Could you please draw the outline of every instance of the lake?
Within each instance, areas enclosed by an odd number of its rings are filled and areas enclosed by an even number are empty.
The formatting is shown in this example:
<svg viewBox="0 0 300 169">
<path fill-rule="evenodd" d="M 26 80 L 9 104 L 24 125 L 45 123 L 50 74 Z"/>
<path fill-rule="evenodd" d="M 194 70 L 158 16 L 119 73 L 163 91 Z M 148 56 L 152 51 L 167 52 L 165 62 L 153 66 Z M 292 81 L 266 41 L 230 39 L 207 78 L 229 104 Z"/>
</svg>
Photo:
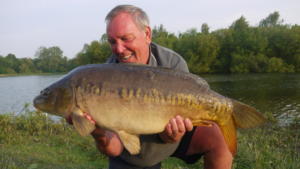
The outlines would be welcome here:
<svg viewBox="0 0 300 169">
<path fill-rule="evenodd" d="M 266 112 L 270 112 L 284 123 L 296 117 L 300 117 L 300 74 L 243 74 L 223 75 L 217 74 L 219 75 L 202 75 L 202 77 L 208 81 L 212 89 L 224 95 L 246 103 L 255 107 L 260 111 L 264 113 Z M 22 112 L 25 104 L 30 103 L 29 108 L 33 110 L 32 103 L 33 98 L 44 88 L 61 77 L 63 75 L 39 75 L 35 76 L 22 76 L 0 77 L 0 113 L 14 112 L 17 114 Z"/>
<path fill-rule="evenodd" d="M 63 75 L 44 75 L 42 76 L 18 76 L 4 77 L 0 77 L 0 113 L 14 112 L 17 113 L 22 112 L 23 109 L 25 104 L 29 103 L 30 105 L 29 104 L 30 109 L 33 109 L 32 101 L 35 96 L 38 95 L 41 90 L 46 87 L 50 84 L 55 81 Z"/>
</svg>

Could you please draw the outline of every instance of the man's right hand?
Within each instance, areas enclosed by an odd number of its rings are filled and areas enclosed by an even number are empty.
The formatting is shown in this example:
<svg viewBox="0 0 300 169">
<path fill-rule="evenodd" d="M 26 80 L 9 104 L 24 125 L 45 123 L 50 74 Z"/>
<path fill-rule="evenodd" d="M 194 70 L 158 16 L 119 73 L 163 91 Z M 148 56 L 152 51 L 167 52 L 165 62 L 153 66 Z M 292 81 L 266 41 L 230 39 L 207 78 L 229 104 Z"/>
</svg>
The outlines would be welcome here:
<svg viewBox="0 0 300 169">
<path fill-rule="evenodd" d="M 99 127 L 96 127 L 96 128 L 91 134 L 95 140 L 97 148 L 100 151 L 108 156 L 119 156 L 122 152 L 124 148 L 124 147 L 121 141 L 117 135 L 117 134 L 114 133 L 110 131 L 105 130 Z"/>
<path fill-rule="evenodd" d="M 180 141 L 183 136 L 186 132 L 192 131 L 193 127 L 191 120 L 187 118 L 185 119 L 184 120 L 181 116 L 177 115 L 176 117 L 172 118 L 166 126 L 164 131 L 161 133 L 159 135 L 162 140 L 167 143 L 172 143 Z"/>
</svg>

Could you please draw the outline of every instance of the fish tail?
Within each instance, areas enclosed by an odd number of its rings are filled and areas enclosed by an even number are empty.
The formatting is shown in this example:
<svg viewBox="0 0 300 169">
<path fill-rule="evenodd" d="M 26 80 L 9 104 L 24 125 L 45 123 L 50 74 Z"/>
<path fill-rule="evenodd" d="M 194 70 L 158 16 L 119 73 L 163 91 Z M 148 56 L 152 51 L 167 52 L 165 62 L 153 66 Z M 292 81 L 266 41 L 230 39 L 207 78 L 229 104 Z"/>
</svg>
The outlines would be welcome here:
<svg viewBox="0 0 300 169">
<path fill-rule="evenodd" d="M 238 128 L 250 128 L 255 127 L 261 125 L 266 122 L 266 120 L 264 116 L 254 108 L 245 104 L 242 103 L 235 100 L 232 100 L 233 106 L 233 115 L 234 121 Z"/>
</svg>

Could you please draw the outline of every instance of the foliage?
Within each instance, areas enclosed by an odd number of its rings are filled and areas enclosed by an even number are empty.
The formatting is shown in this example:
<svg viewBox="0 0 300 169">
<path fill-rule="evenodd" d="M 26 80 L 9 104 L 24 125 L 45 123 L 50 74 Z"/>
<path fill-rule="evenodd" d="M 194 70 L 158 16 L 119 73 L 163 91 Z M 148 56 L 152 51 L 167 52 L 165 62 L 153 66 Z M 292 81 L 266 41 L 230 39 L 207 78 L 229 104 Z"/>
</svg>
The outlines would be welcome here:
<svg viewBox="0 0 300 169">
<path fill-rule="evenodd" d="M 60 48 L 55 46 L 56 47 L 45 48 L 47 47 L 40 47 L 38 50 L 35 55 L 36 57 L 35 63 L 36 63 L 37 68 L 43 72 L 52 72 L 50 73 L 57 72 L 62 72 L 66 71 L 67 58 L 63 56 L 63 52 Z"/>
<path fill-rule="evenodd" d="M 184 57 L 187 62 L 191 72 L 198 74 L 201 73 L 207 73 L 213 72 L 212 67 L 216 60 L 217 55 L 219 50 L 219 44 L 216 38 L 213 36 L 209 34 L 200 33 L 196 32 L 197 31 L 193 29 L 191 30 L 186 32 L 180 35 L 179 39 L 176 45 L 177 49 L 176 50 Z"/>
<path fill-rule="evenodd" d="M 89 46 L 89 44 L 85 44 L 84 47 L 81 52 L 77 55 L 76 59 L 77 59 L 79 64 L 81 65 L 83 64 L 102 63 L 106 61 L 108 55 L 109 57 L 110 53 L 110 48 L 108 43 L 107 42 L 103 42 L 103 43 L 97 41 L 93 41 Z"/>
<path fill-rule="evenodd" d="M 72 126 L 67 124 L 64 120 L 60 120 L 55 117 L 50 117 L 41 112 L 32 112 L 25 108 L 25 113 L 19 115 L 11 114 L 0 114 L 0 169 L 35 169 L 39 168 L 44 169 L 80 169 L 84 168 L 88 169 L 107 168 L 107 158 L 97 151 L 92 137 L 85 137 L 79 136 Z M 279 126 L 273 115 L 270 113 L 266 115 L 271 123 L 259 128 L 239 131 L 238 140 L 238 152 L 234 160 L 233 169 L 281 169 L 283 168 L 296 169 L 300 167 L 298 160 L 300 157 L 300 146 L 299 119 L 287 126 Z M 189 165 L 175 158 L 169 158 L 162 163 L 163 169 L 181 169 L 183 168 L 196 169 L 203 165 L 203 161 L 201 160 L 195 164 Z"/>
<path fill-rule="evenodd" d="M 279 12 L 275 11 L 276 12 L 271 13 L 269 16 L 264 19 L 260 21 L 259 26 L 262 27 L 272 27 L 277 26 L 283 23 L 283 20 L 278 20 L 280 19 L 280 15 Z"/>
<path fill-rule="evenodd" d="M 13 54 L 9 54 L 5 57 L 0 56 L 0 73 L 17 73 L 19 72 L 18 68 L 19 62 L 15 55 Z"/>
<path fill-rule="evenodd" d="M 107 164 L 103 155 L 96 150 L 93 139 L 90 137 L 81 137 L 74 131 L 73 127 L 67 124 L 63 121 L 53 117 L 50 117 L 43 113 L 39 112 L 32 112 L 27 110 L 24 114 L 17 115 L 11 114 L 0 114 L 0 124 L 1 128 L 0 137 L 0 169 L 29 169 L 27 168 L 35 169 L 39 168 L 50 169 L 78 169 L 85 168 L 89 169 L 96 168 L 105 168 Z"/>
<path fill-rule="evenodd" d="M 286 25 L 280 17 L 280 13 L 276 11 L 262 19 L 256 27 L 250 26 L 246 18 L 242 16 L 235 21 L 227 28 L 211 31 L 207 23 L 202 24 L 199 33 L 195 27 L 177 35 L 167 31 L 163 25 L 155 26 L 152 32 L 152 40 L 156 43 L 174 50 L 184 57 L 188 64 L 190 70 L 194 73 L 240 73 L 281 72 L 300 72 L 300 25 Z M 72 59 L 68 59 L 63 55 L 63 51 L 57 46 L 49 47 L 40 47 L 37 51 L 34 59 L 28 58 L 24 58 L 18 59 L 13 53 L 6 56 L 0 56 L 0 74 L 26 73 L 49 72 L 66 72 L 80 65 L 96 63 L 103 63 L 111 54 L 110 46 L 107 42 L 107 36 L 105 33 L 98 41 L 94 41 L 84 45 L 82 50 Z"/>
<path fill-rule="evenodd" d="M 201 29 L 201 33 L 205 34 L 209 34 L 209 28 L 208 24 L 204 23 L 203 25 L 202 23 Z"/>
<path fill-rule="evenodd" d="M 178 39 L 174 34 L 170 33 L 165 29 L 163 25 L 159 25 L 161 26 L 155 26 L 153 30 L 152 31 L 152 40 L 156 43 L 168 48 L 174 48 L 175 43 L 179 40 Z"/>
</svg>

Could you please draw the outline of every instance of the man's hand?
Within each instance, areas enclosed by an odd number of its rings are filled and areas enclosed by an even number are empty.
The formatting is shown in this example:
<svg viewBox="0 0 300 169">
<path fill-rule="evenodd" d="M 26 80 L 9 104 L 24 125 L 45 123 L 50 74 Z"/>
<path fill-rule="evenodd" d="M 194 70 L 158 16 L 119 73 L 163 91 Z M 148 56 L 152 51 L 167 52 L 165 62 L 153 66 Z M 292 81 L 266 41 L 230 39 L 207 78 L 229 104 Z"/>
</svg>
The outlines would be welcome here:
<svg viewBox="0 0 300 169">
<path fill-rule="evenodd" d="M 184 119 L 180 116 L 178 115 L 174 118 L 170 119 L 169 123 L 166 125 L 165 130 L 161 133 L 159 134 L 162 140 L 167 143 L 173 143 L 178 141 L 182 138 L 186 131 L 190 131 L 194 128 L 193 127 L 192 123 L 188 118 Z"/>
<path fill-rule="evenodd" d="M 90 134 L 94 137 L 98 150 L 105 154 L 109 156 L 119 156 L 122 152 L 124 148 L 124 147 L 121 141 L 117 135 L 117 134 L 114 133 L 103 129 L 98 127 Z"/>
</svg>

